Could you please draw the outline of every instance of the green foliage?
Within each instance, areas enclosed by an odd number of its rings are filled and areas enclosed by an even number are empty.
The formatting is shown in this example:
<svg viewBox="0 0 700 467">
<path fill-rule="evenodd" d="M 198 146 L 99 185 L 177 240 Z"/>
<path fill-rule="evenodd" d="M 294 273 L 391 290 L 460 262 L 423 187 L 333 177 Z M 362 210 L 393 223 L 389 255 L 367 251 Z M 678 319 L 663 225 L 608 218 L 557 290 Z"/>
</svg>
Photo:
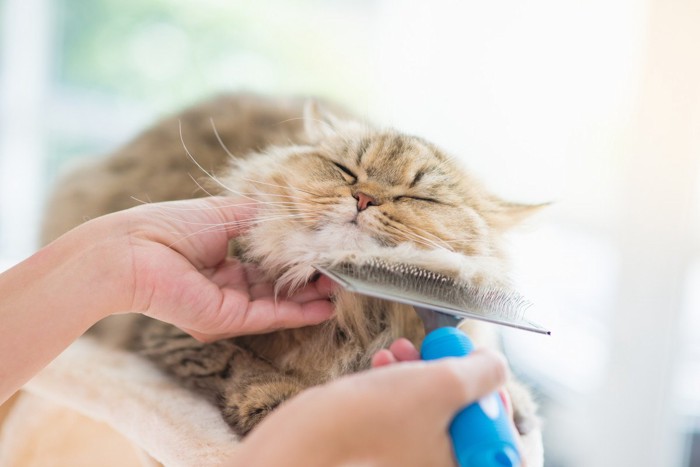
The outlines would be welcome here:
<svg viewBox="0 0 700 467">
<path fill-rule="evenodd" d="M 245 89 L 271 93 L 299 93 L 320 94 L 351 102 L 365 98 L 368 43 L 362 27 L 358 27 L 368 5 L 314 0 L 230 1 L 216 0 L 61 0 L 59 10 L 61 28 L 57 48 L 57 78 L 61 86 L 118 95 L 161 110 L 181 105 L 194 99 L 227 89 Z"/>
</svg>

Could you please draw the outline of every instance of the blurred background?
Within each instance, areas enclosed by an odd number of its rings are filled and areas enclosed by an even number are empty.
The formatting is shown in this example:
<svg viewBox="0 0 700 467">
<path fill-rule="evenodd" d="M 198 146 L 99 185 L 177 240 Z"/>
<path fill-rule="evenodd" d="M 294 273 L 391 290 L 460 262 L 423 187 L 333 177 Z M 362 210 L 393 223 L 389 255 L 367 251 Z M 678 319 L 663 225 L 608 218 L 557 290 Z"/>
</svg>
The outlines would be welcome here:
<svg viewBox="0 0 700 467">
<path fill-rule="evenodd" d="M 504 345 L 516 373 L 534 387 L 544 415 L 547 466 L 700 466 L 700 75 L 700 2 L 689 0 L 496 1 L 304 0 L 229 1 L 215 0 L 0 0 L 0 271 L 35 252 L 43 201 L 57 175 L 79 159 L 99 156 L 125 142 L 151 122 L 190 103 L 226 90 L 248 90 L 269 94 L 317 95 L 338 101 L 368 119 L 426 137 L 456 155 L 500 195 L 516 201 L 555 201 L 553 208 L 509 238 L 517 285 L 536 305 L 529 317 L 553 330 L 551 338 L 505 329 Z"/>
</svg>

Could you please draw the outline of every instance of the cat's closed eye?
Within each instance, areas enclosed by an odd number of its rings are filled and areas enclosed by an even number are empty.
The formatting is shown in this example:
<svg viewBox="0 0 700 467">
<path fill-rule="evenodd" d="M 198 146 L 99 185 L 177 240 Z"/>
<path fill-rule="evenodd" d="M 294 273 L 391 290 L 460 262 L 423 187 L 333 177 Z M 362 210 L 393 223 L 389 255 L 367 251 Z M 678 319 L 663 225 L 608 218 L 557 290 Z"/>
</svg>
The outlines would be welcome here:
<svg viewBox="0 0 700 467">
<path fill-rule="evenodd" d="M 393 198 L 394 201 L 409 200 L 414 200 L 437 204 L 444 204 L 439 201 L 439 200 L 432 198 L 416 196 L 406 195 L 400 195 L 402 196 L 397 196 Z"/>
<path fill-rule="evenodd" d="M 333 162 L 334 166 L 337 168 L 346 175 L 352 179 L 350 183 L 355 183 L 357 180 L 357 176 L 349 169 L 343 165 L 336 162 Z"/>
</svg>

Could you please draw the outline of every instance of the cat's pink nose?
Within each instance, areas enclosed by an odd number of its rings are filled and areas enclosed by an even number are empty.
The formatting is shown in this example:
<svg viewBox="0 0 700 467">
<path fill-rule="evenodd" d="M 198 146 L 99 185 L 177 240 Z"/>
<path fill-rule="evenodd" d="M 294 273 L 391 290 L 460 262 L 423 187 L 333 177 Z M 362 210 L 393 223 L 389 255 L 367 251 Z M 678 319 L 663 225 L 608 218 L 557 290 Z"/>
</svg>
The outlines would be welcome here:
<svg viewBox="0 0 700 467">
<path fill-rule="evenodd" d="M 376 199 L 362 192 L 357 192 L 354 196 L 357 200 L 357 207 L 358 211 L 362 211 L 366 209 L 370 206 L 375 206 L 379 204 Z"/>
</svg>

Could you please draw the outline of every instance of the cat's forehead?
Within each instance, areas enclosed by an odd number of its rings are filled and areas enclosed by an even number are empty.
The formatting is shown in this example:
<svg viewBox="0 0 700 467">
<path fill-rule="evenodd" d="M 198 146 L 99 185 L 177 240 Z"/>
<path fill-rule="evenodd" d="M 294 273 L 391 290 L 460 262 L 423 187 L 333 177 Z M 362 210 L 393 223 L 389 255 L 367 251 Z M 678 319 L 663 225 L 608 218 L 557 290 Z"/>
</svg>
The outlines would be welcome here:
<svg viewBox="0 0 700 467">
<path fill-rule="evenodd" d="M 356 166 L 364 171 L 368 177 L 382 179 L 396 183 L 401 182 L 405 183 L 422 177 L 426 174 L 440 170 L 445 162 L 445 157 L 434 147 L 422 139 L 393 132 L 385 132 L 365 135 L 355 141 L 349 154 Z"/>
</svg>

